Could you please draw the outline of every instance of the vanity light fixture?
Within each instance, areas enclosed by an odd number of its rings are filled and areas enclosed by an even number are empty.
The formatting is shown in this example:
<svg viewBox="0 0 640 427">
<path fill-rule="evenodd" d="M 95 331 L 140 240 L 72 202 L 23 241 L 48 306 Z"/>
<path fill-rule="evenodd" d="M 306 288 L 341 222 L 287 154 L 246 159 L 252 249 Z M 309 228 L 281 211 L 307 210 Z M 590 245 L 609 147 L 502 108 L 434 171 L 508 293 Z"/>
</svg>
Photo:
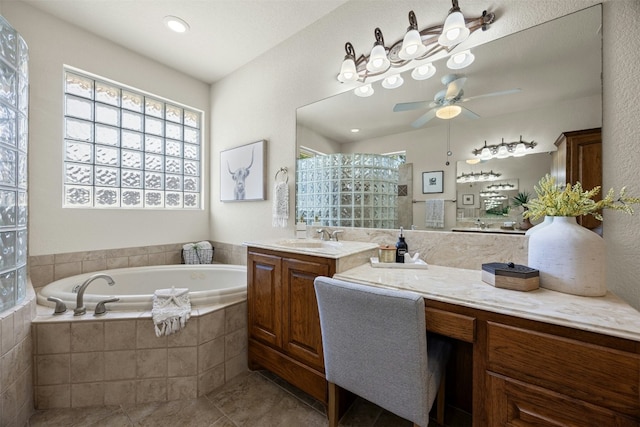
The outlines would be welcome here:
<svg viewBox="0 0 640 427">
<path fill-rule="evenodd" d="M 419 30 L 415 13 L 409 11 L 409 25 L 403 39 L 397 41 L 387 49 L 382 33 L 379 27 L 374 30 L 375 41 L 369 56 L 361 55 L 357 57 L 352 43 L 345 43 L 345 56 L 337 78 L 342 83 L 359 81 L 364 83 L 368 77 L 382 75 L 391 69 L 407 66 L 412 61 L 421 61 L 433 57 L 437 54 L 447 54 L 474 32 L 482 28 L 484 32 L 495 19 L 495 14 L 484 11 L 481 16 L 466 20 L 460 11 L 457 0 L 452 0 L 452 6 L 444 24 L 435 25 Z M 468 50 L 454 55 L 452 60 L 461 68 L 473 62 L 473 56 Z M 419 80 L 429 78 L 436 71 L 431 64 L 426 64 L 427 68 L 412 72 L 412 77 Z"/>
<path fill-rule="evenodd" d="M 479 172 L 461 173 L 457 178 L 457 183 L 478 182 L 493 181 L 499 178 L 503 174 L 494 172 L 492 170 L 488 172 L 481 171 Z"/>
<path fill-rule="evenodd" d="M 486 140 L 483 147 L 473 150 L 472 153 L 480 159 L 485 161 L 494 158 L 504 159 L 511 156 L 516 157 L 520 157 L 528 154 L 527 150 L 532 149 L 538 144 L 534 141 L 528 142 L 522 140 L 522 135 L 518 141 L 505 143 L 503 138 L 501 144 L 491 145 L 487 145 Z"/>
<path fill-rule="evenodd" d="M 454 69 L 456 70 L 465 68 L 473 63 L 475 59 L 475 57 L 469 49 L 464 51 L 460 52 L 453 55 L 448 59 L 446 64 L 449 69 Z"/>
<path fill-rule="evenodd" d="M 459 8 L 458 0 L 452 0 L 452 6 L 446 19 L 444 25 L 442 32 L 437 41 L 443 46 L 451 47 L 461 43 L 469 37 L 470 31 L 465 24 L 465 19 Z"/>
<path fill-rule="evenodd" d="M 172 31 L 178 33 L 183 33 L 187 32 L 190 28 L 187 22 L 182 19 L 175 16 L 165 16 L 163 19 L 164 24 Z"/>
<path fill-rule="evenodd" d="M 515 184 L 507 183 L 501 183 L 497 184 L 494 184 L 487 186 L 487 190 L 495 190 L 499 191 L 506 190 L 511 190 L 516 189 L 516 185 Z"/>
</svg>

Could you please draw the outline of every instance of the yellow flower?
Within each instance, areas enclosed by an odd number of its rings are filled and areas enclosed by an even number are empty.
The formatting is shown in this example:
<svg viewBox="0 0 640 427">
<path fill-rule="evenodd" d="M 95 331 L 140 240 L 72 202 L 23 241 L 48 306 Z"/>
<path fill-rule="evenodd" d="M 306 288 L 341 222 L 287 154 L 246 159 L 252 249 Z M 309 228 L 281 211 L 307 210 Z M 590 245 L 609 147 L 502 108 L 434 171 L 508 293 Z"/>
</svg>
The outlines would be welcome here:
<svg viewBox="0 0 640 427">
<path fill-rule="evenodd" d="M 626 187 L 623 187 L 616 198 L 614 189 L 610 189 L 606 196 L 601 200 L 596 202 L 592 198 L 600 193 L 600 185 L 586 192 L 579 181 L 575 185 L 568 184 L 563 188 L 555 184 L 555 179 L 547 173 L 534 188 L 538 197 L 529 201 L 525 206 L 529 209 L 523 213 L 523 217 L 535 219 L 545 216 L 571 216 L 592 215 L 599 220 L 603 219 L 599 211 L 606 208 L 625 212 L 629 214 L 634 214 L 632 204 L 640 204 L 640 198 L 626 196 Z"/>
</svg>

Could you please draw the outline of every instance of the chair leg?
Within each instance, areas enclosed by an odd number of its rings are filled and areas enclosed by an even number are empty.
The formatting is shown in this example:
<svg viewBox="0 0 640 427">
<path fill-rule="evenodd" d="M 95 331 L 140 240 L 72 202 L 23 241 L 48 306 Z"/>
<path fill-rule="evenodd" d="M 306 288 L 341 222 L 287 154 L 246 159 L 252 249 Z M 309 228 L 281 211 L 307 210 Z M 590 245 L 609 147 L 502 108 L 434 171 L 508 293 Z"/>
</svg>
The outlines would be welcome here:
<svg viewBox="0 0 640 427">
<path fill-rule="evenodd" d="M 437 396 L 437 404 L 436 415 L 438 424 L 442 426 L 444 425 L 445 402 L 446 376 L 446 372 L 443 372 Z"/>
<path fill-rule="evenodd" d="M 337 427 L 339 419 L 339 408 L 337 402 L 338 387 L 335 383 L 328 382 L 328 410 L 329 427 Z"/>
</svg>

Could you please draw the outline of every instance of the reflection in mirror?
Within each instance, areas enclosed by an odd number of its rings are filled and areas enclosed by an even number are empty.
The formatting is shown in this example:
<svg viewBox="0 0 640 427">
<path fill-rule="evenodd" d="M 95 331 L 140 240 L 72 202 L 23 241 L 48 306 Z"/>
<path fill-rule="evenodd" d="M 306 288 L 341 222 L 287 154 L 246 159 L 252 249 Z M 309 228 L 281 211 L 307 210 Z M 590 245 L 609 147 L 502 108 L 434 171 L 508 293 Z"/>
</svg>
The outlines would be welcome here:
<svg viewBox="0 0 640 427">
<path fill-rule="evenodd" d="M 356 97 L 351 89 L 339 95 L 297 109 L 297 144 L 299 154 L 306 149 L 312 154 L 405 152 L 407 164 L 413 167 L 401 188 L 407 191 L 407 196 L 398 196 L 398 202 L 407 208 L 397 208 L 400 213 L 410 209 L 407 221 L 419 229 L 425 229 L 426 200 L 445 199 L 445 229 L 452 229 L 473 217 L 486 216 L 486 209 L 481 212 L 479 192 L 462 192 L 456 178 L 467 165 L 464 161 L 476 157 L 473 153 L 487 144 L 492 145 L 521 139 L 537 142 L 524 157 L 493 160 L 474 166 L 478 170 L 506 171 L 512 167 L 503 166 L 514 162 L 520 191 L 533 191 L 533 185 L 550 169 L 551 157 L 548 153 L 556 150 L 554 143 L 562 132 L 600 127 L 602 118 L 601 53 L 601 6 L 597 5 L 538 26 L 473 48 L 476 59 L 472 65 L 455 73 L 465 78 L 460 97 L 463 106 L 474 114 L 461 114 L 450 120 L 424 116 L 432 109 L 434 97 L 452 82 L 445 58 L 434 63 L 437 72 L 430 79 L 418 81 L 412 79 L 409 70 L 404 73 L 404 85 L 394 90 L 383 89 L 379 82 L 373 82 L 374 95 L 366 98 Z M 423 195 L 421 183 L 422 172 L 444 170 L 444 193 Z M 474 194 L 474 212 L 463 204 L 462 194 Z M 545 170 L 533 166 L 536 155 L 548 162 Z M 510 19 L 507 11 L 500 19 Z M 395 107 L 408 104 L 413 108 Z"/>
</svg>

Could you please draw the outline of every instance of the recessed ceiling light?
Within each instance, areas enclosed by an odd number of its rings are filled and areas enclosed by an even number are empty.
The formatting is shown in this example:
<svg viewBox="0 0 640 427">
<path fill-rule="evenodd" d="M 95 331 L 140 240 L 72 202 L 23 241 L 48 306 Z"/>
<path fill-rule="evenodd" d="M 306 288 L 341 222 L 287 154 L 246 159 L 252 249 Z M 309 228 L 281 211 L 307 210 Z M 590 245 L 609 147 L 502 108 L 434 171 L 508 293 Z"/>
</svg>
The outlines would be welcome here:
<svg viewBox="0 0 640 427">
<path fill-rule="evenodd" d="M 349 130 L 351 131 L 349 132 L 356 133 L 360 132 L 360 129 L 357 128 L 353 128 Z"/>
<path fill-rule="evenodd" d="M 183 33 L 187 32 L 190 28 L 187 22 L 178 17 L 172 16 L 164 16 L 163 21 L 168 28 L 173 31 L 177 33 Z"/>
</svg>

